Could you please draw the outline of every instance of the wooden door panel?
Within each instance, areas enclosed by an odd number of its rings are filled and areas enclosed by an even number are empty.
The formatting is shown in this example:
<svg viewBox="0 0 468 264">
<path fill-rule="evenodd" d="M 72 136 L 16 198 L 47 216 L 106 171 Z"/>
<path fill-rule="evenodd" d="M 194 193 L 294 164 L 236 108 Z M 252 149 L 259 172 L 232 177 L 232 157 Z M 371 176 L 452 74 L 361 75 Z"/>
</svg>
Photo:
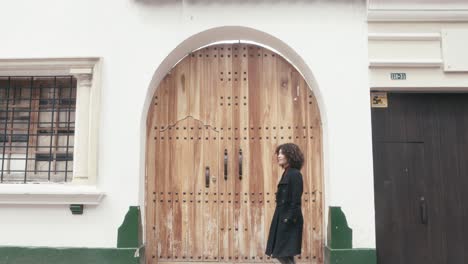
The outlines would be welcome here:
<svg viewBox="0 0 468 264">
<path fill-rule="evenodd" d="M 380 263 L 406 262 L 411 263 L 465 263 L 468 240 L 465 226 L 467 211 L 465 190 L 468 185 L 466 178 L 466 168 L 468 154 L 466 150 L 467 129 L 466 128 L 468 112 L 467 104 L 468 98 L 467 94 L 388 94 L 389 109 L 372 109 L 374 151 L 377 251 Z M 402 166 L 406 169 L 408 200 L 400 200 L 385 192 L 385 182 L 391 182 L 385 175 Z M 406 145 L 402 150 L 395 150 L 392 157 L 383 155 L 387 147 L 382 144 L 394 144 Z M 397 232 L 393 232 L 385 225 L 388 221 L 402 224 L 406 232 L 404 236 Z M 407 212 L 402 212 L 391 219 L 389 215 L 396 210 L 383 205 L 393 203 L 393 207 L 407 208 Z M 426 206 L 427 222 L 422 224 L 421 207 Z M 401 192 L 406 186 L 401 186 L 394 192 Z M 393 252 L 397 247 L 401 252 Z M 387 183 L 388 190 L 391 184 Z"/>
<path fill-rule="evenodd" d="M 241 262 L 250 261 L 249 254 L 250 256 L 250 233 L 248 229 L 250 226 L 249 222 L 250 216 L 248 196 L 249 190 L 249 182 L 248 182 L 250 163 L 249 164 L 250 153 L 248 145 L 249 135 L 249 116 L 248 112 L 249 106 L 247 102 L 248 91 L 247 78 L 247 59 L 246 54 L 247 46 L 238 44 L 232 46 L 232 71 L 233 75 L 232 84 L 232 122 L 233 126 L 232 151 L 232 159 L 233 199 L 233 214 L 234 236 L 232 257 L 232 261 L 237 262 Z M 241 170 L 239 162 L 242 155 L 242 168 Z"/>
<path fill-rule="evenodd" d="M 206 174 L 206 167 L 209 167 L 211 180 L 210 178 L 209 188 L 205 185 L 204 192 L 205 198 L 204 219 L 203 224 L 205 227 L 204 254 L 205 261 L 219 261 L 219 246 L 218 242 L 220 234 L 219 229 L 220 229 L 219 216 L 219 195 L 221 176 L 221 171 L 218 156 L 222 156 L 220 149 L 221 147 L 220 132 L 215 130 L 211 126 L 207 127 L 205 125 L 205 143 L 203 144 L 205 165 L 204 164 Z M 194 243 L 198 243 L 201 241 L 194 241 Z"/>
<path fill-rule="evenodd" d="M 190 87 L 190 60 L 182 60 L 177 67 L 173 68 L 173 73 L 174 87 L 172 87 L 174 90 L 174 96 L 172 102 L 174 104 L 175 112 L 175 119 L 169 120 L 171 123 L 175 123 L 187 117 L 192 115 L 193 109 L 189 109 L 189 107 L 194 105 L 190 103 L 190 90 L 195 90 Z"/>
<path fill-rule="evenodd" d="M 159 260 L 168 260 L 172 259 L 172 250 L 173 240 L 172 225 L 173 213 L 172 215 L 173 207 L 173 193 L 171 190 L 170 166 L 163 166 L 169 164 L 171 147 L 169 139 L 172 135 L 170 135 L 170 131 L 166 129 L 158 133 L 159 137 L 157 139 L 156 155 L 159 161 L 155 172 L 158 176 L 156 185 L 157 189 L 156 193 L 157 197 L 156 202 L 156 219 L 155 228 L 157 231 L 156 235 L 159 239 L 155 240 L 157 247 L 157 256 Z"/>
<path fill-rule="evenodd" d="M 191 121 L 190 128 L 193 133 L 190 137 L 194 139 L 193 143 L 194 179 L 193 178 L 194 187 L 193 192 L 190 192 L 189 200 L 191 208 L 191 228 L 194 232 L 191 238 L 192 253 L 189 257 L 191 261 L 196 261 L 204 259 L 204 254 L 205 240 L 205 234 L 208 230 L 205 224 L 205 211 L 209 211 L 209 204 L 205 204 L 204 201 L 206 197 L 205 192 L 206 185 L 205 178 L 206 167 L 210 167 L 210 165 L 206 159 L 210 153 L 209 146 L 212 144 L 204 144 L 205 140 L 205 130 L 201 122 L 192 119 Z M 209 129 L 206 133 L 209 133 Z"/>
<path fill-rule="evenodd" d="M 186 147 L 190 148 L 189 143 L 185 142 L 184 138 L 185 134 L 182 128 L 185 122 L 176 123 L 175 127 L 169 127 L 170 131 L 169 133 L 170 137 L 169 139 L 170 157 L 169 164 L 170 168 L 171 186 L 170 190 L 172 193 L 172 213 L 173 217 L 172 222 L 172 231 L 173 235 L 172 240 L 173 245 L 172 258 L 175 260 L 182 260 L 182 257 L 185 253 L 186 246 L 185 245 L 186 239 L 184 217 L 187 213 L 183 211 L 182 198 L 182 191 L 185 191 L 184 187 L 186 180 L 185 168 L 190 165 L 186 164 L 179 164 L 182 159 L 185 163 L 186 153 L 184 149 Z"/>
<path fill-rule="evenodd" d="M 154 103 L 148 116 L 148 142 L 157 142 L 148 145 L 147 156 L 147 202 L 147 223 L 155 226 L 153 231 L 147 229 L 149 262 L 154 262 L 151 257 L 157 252 L 157 260 L 167 262 L 196 262 L 205 261 L 228 262 L 273 262 L 264 252 L 271 219 L 274 211 L 276 186 L 282 171 L 276 164 L 275 148 L 278 144 L 293 142 L 299 145 L 305 154 L 306 160 L 303 170 L 304 182 L 304 191 L 302 204 L 305 221 L 303 241 L 303 252 L 297 261 L 311 263 L 323 263 L 322 252 L 323 240 L 321 130 L 320 116 L 316 101 L 302 77 L 287 61 L 277 54 L 261 47 L 244 44 L 222 44 L 208 47 L 195 51 L 178 63 L 164 79 L 155 93 Z M 210 188 L 205 187 L 204 175 L 206 166 L 210 167 Z M 228 154 L 227 180 L 224 176 L 224 151 Z M 151 192 L 156 195 L 154 200 L 163 201 L 151 206 Z M 240 160 L 242 156 L 242 177 L 240 177 Z"/>
<path fill-rule="evenodd" d="M 467 219 L 463 219 L 463 212 L 467 202 L 463 200 L 463 193 L 467 191 L 459 187 L 466 182 L 466 175 L 460 175 L 460 165 L 467 162 L 466 150 L 459 148 L 460 142 L 466 132 L 463 127 L 463 116 L 468 114 L 468 112 L 461 111 L 459 105 L 466 104 L 467 100 L 459 100 L 455 94 L 450 97 L 440 101 L 438 105 L 438 115 L 440 140 L 439 150 L 441 154 L 440 161 L 440 176 L 444 176 L 439 182 L 443 189 L 441 198 L 445 201 L 444 206 L 444 213 L 440 221 L 445 227 L 443 231 L 445 237 L 446 255 L 445 263 L 464 263 L 468 240 L 464 235 L 465 223 Z"/>
<path fill-rule="evenodd" d="M 218 87 L 222 109 L 222 113 L 220 122 L 221 136 L 221 151 L 222 155 L 219 158 L 222 165 L 222 177 L 219 184 L 219 196 L 220 200 L 219 209 L 220 239 L 219 239 L 220 261 L 229 261 L 233 256 L 233 214 L 232 210 L 233 174 L 233 163 L 232 159 L 233 155 L 232 143 L 233 137 L 232 108 L 232 51 L 230 45 L 220 45 L 218 48 L 218 62 L 219 74 Z"/>
<path fill-rule="evenodd" d="M 385 235 L 377 236 L 377 258 L 379 263 L 405 263 L 407 244 L 406 232 L 407 232 L 409 208 L 408 207 L 408 197 L 409 193 L 406 161 L 406 149 L 404 143 L 378 143 L 374 145 L 374 159 L 377 161 L 374 170 L 375 175 L 379 175 L 380 178 L 375 180 L 375 189 L 376 197 L 375 201 L 376 211 L 376 225 L 377 233 Z M 400 246 L 396 246 L 392 244 L 394 240 L 400 241 Z"/>
<path fill-rule="evenodd" d="M 421 198 L 432 200 L 426 185 L 426 181 L 424 143 L 376 143 L 374 151 L 377 164 L 375 171 L 381 177 L 375 181 L 376 192 L 378 196 L 376 200 L 377 231 L 379 234 L 377 243 L 378 247 L 377 255 L 380 263 L 394 263 L 398 261 L 412 263 L 433 263 L 433 254 L 430 250 L 428 225 L 422 222 L 421 207 Z M 395 247 L 395 241 L 399 241 L 399 246 Z"/>
<path fill-rule="evenodd" d="M 233 188 L 232 193 L 233 227 L 233 242 L 232 261 L 239 262 L 239 257 L 242 253 L 243 245 L 242 246 L 244 234 L 242 221 L 241 214 L 242 202 L 241 204 L 242 180 L 240 177 L 241 170 L 239 165 L 240 159 L 242 149 L 241 144 L 242 139 L 241 136 L 241 122 L 240 124 L 241 114 L 240 110 L 242 106 L 238 103 L 242 101 L 241 96 L 241 84 L 242 82 L 240 78 L 241 74 L 241 60 L 242 56 L 241 45 L 237 44 L 232 46 L 232 98 L 233 100 L 231 105 L 232 109 L 233 138 L 232 143 L 233 158 L 232 159 L 232 168 Z"/>
<path fill-rule="evenodd" d="M 322 134 L 319 108 L 314 95 L 309 90 L 307 98 L 307 117 L 309 128 L 307 132 L 307 153 L 308 157 L 317 157 L 315 158 L 309 158 L 307 166 L 307 174 L 310 180 L 308 185 L 309 191 L 309 199 L 311 214 L 311 219 L 315 220 L 311 222 L 311 250 L 309 256 L 305 255 L 314 263 L 323 263 L 323 233 L 324 235 L 323 229 L 324 225 L 323 218 L 324 197 L 322 188 L 323 184 L 323 176 L 322 141 Z"/>
</svg>

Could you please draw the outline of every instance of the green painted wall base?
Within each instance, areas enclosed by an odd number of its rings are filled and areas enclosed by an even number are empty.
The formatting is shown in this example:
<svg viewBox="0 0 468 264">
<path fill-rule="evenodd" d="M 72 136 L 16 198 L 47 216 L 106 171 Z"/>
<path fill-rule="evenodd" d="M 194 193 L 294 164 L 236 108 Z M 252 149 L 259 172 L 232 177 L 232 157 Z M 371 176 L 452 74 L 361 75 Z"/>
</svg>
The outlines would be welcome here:
<svg viewBox="0 0 468 264">
<path fill-rule="evenodd" d="M 375 249 L 356 248 L 352 249 L 330 249 L 329 247 L 325 247 L 324 251 L 325 253 L 325 263 L 328 264 L 376 264 L 376 254 Z"/>
<path fill-rule="evenodd" d="M 4 247 L 0 246 L 0 264 L 93 264 L 141 264 L 144 260 L 144 248 L 141 243 L 141 219 L 139 207 L 131 205 L 122 224 L 118 230 L 117 248 L 59 248 L 37 247 L 16 247 L 8 246 Z"/>
<path fill-rule="evenodd" d="M 376 264 L 376 250 L 372 248 L 352 248 L 352 229 L 348 226 L 346 218 L 340 207 L 329 207 L 328 222 L 328 230 L 327 245 L 324 250 L 324 254 L 325 264 Z"/>
<path fill-rule="evenodd" d="M 140 259 L 139 254 L 135 254 L 137 249 L 109 248 L 42 248 L 20 247 L 0 247 L 0 264 L 81 264 L 108 264 L 139 264 Z"/>
<path fill-rule="evenodd" d="M 117 248 L 57 248 L 35 247 L 0 247 L 0 264 L 95 264 L 139 264 L 144 262 L 144 248 L 141 243 L 141 220 L 139 207 L 131 206 L 123 222 L 118 231 L 118 239 Z M 328 232 L 327 245 L 324 250 L 325 264 L 376 264 L 376 253 L 375 249 L 358 248 L 352 248 L 352 229 L 348 227 L 345 216 L 340 207 L 330 207 L 329 212 Z"/>
</svg>

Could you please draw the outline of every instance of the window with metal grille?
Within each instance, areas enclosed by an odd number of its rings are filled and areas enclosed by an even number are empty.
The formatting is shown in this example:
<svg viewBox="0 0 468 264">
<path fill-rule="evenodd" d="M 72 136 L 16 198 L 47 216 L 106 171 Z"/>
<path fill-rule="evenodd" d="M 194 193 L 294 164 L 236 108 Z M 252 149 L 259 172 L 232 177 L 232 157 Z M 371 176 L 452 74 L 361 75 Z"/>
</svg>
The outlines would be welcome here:
<svg viewBox="0 0 468 264">
<path fill-rule="evenodd" d="M 68 182 L 72 180 L 76 98 L 76 79 L 72 76 L 55 76 L 53 77 L 0 77 L 0 183 L 56 182 Z"/>
</svg>

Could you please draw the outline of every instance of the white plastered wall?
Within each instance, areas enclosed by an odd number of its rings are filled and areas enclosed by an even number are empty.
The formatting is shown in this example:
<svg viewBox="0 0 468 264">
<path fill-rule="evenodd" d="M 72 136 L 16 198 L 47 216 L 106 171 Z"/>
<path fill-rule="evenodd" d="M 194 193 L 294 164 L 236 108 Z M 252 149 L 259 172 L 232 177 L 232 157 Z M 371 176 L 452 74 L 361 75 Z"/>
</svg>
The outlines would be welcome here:
<svg viewBox="0 0 468 264">
<path fill-rule="evenodd" d="M 396 21 L 378 22 L 369 22 L 369 50 L 370 72 L 369 77 L 371 89 L 376 90 L 399 91 L 414 91 L 421 92 L 436 91 L 441 92 L 468 91 L 468 51 L 466 47 L 468 43 L 468 22 L 427 21 L 413 22 Z M 406 73 L 406 80 L 391 80 L 390 73 Z"/>
<path fill-rule="evenodd" d="M 87 206 L 83 216 L 72 216 L 67 206 L 0 206 L 0 245 L 115 247 L 118 227 L 130 205 L 144 205 L 143 187 L 146 116 L 149 100 L 158 82 L 166 71 L 189 51 L 217 40 L 243 38 L 269 46 L 279 51 L 301 71 L 318 98 L 324 127 L 325 205 L 342 206 L 354 235 L 353 242 L 355 247 L 375 247 L 371 139 L 367 59 L 367 30 L 365 1 L 348 1 L 214 1 L 120 0 L 67 2 L 50 0 L 36 1 L 19 0 L 0 4 L 0 10 L 9 10 L 0 17 L 0 58 L 82 57 L 102 57 L 101 107 L 97 186 L 107 194 L 99 206 Z"/>
</svg>

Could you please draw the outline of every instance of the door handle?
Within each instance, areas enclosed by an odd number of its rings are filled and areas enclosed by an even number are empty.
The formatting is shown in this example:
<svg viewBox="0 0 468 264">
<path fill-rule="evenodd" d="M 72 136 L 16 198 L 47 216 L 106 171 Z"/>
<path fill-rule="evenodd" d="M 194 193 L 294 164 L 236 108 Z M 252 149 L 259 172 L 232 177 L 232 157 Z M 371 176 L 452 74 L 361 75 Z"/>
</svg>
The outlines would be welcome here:
<svg viewBox="0 0 468 264">
<path fill-rule="evenodd" d="M 424 196 L 420 197 L 420 211 L 421 223 L 426 225 L 428 223 L 427 206 Z"/>
<path fill-rule="evenodd" d="M 243 169 L 243 153 L 241 148 L 239 151 L 239 180 L 242 180 L 243 172 L 242 173 Z"/>
<path fill-rule="evenodd" d="M 228 153 L 226 148 L 224 151 L 224 179 L 227 180 L 228 176 Z"/>
<path fill-rule="evenodd" d="M 210 182 L 210 170 L 209 166 L 206 166 L 205 171 L 205 187 L 208 188 L 209 188 Z"/>
</svg>

